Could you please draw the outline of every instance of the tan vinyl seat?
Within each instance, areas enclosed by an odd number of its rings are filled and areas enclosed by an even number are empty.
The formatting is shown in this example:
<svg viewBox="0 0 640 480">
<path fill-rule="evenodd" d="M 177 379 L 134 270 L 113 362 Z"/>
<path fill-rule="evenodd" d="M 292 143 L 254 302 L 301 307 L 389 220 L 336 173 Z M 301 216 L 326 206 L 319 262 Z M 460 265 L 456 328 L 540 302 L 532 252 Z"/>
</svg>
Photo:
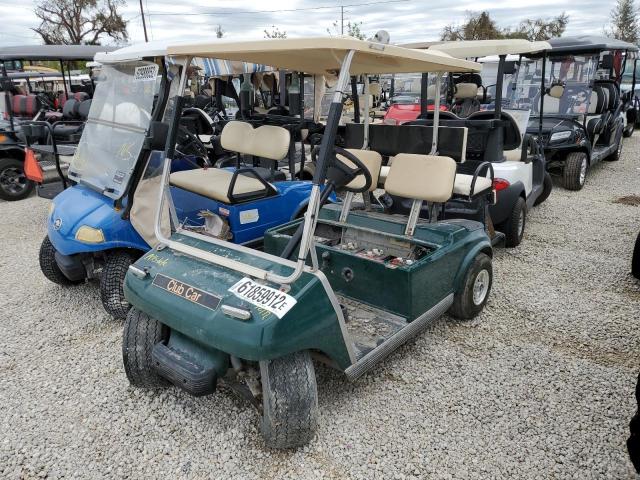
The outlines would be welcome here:
<svg viewBox="0 0 640 480">
<path fill-rule="evenodd" d="M 453 193 L 460 195 L 471 196 L 478 194 L 487 190 L 492 189 L 492 180 L 489 178 L 481 176 L 477 177 L 473 192 L 471 192 L 471 186 L 473 178 L 473 175 L 461 174 L 456 174 Z"/>
<path fill-rule="evenodd" d="M 380 186 L 384 186 L 385 182 L 391 167 L 390 165 L 384 165 L 386 166 L 381 166 L 378 181 Z"/>
<path fill-rule="evenodd" d="M 277 126 L 261 126 L 254 129 L 251 124 L 238 121 L 231 121 L 224 126 L 221 136 L 221 144 L 224 149 L 275 161 L 283 160 L 288 154 L 290 142 L 290 134 L 288 130 Z M 170 185 L 225 203 L 233 203 L 229 196 L 229 189 L 234 173 L 228 170 L 212 168 L 206 169 L 196 169 L 171 173 L 170 180 Z M 266 193 L 268 188 L 263 182 L 247 174 L 239 174 L 237 178 L 232 195 L 246 195 Z"/>
<path fill-rule="evenodd" d="M 233 176 L 233 172 L 228 170 L 213 168 L 199 169 L 189 170 L 172 173 L 170 177 L 170 185 L 225 203 L 232 203 L 228 196 L 229 187 Z M 244 195 L 252 193 L 265 192 L 265 185 L 260 181 L 255 178 L 239 174 L 233 192 L 234 195 Z"/>
<path fill-rule="evenodd" d="M 372 181 L 368 191 L 374 191 L 377 187 L 382 161 L 382 157 L 378 152 L 370 150 L 354 149 L 345 149 L 350 153 L 356 156 L 366 166 L 370 173 Z M 363 187 L 365 183 L 365 177 L 361 174 L 349 183 L 346 187 L 352 189 L 358 189 Z M 355 168 L 355 165 L 349 160 L 341 155 L 337 155 L 337 158 L 350 167 Z"/>
<path fill-rule="evenodd" d="M 395 156 L 385 182 L 385 190 L 390 194 L 412 199 L 436 203 L 443 203 L 451 198 L 454 187 L 454 180 L 456 176 L 456 162 L 450 157 L 414 154 L 406 154 L 402 153 Z"/>
<path fill-rule="evenodd" d="M 504 153 L 505 161 L 511 161 L 516 162 L 521 161 L 522 157 L 522 148 L 521 144 L 518 148 L 510 150 L 506 150 L 502 153 Z"/>
<path fill-rule="evenodd" d="M 457 100 L 470 99 L 475 99 L 478 95 L 479 87 L 474 83 L 460 83 L 456 85 L 456 89 L 453 97 Z"/>
</svg>

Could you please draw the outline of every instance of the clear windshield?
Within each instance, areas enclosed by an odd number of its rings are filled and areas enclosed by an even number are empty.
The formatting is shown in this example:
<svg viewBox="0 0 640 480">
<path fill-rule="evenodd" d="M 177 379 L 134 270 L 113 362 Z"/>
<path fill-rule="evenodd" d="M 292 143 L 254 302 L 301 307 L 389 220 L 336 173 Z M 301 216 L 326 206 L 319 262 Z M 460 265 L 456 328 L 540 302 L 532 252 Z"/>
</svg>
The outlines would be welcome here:
<svg viewBox="0 0 640 480">
<path fill-rule="evenodd" d="M 110 197 L 116 199 L 121 197 L 141 151 L 146 132 L 150 123 L 154 99 L 160 84 L 157 80 L 158 66 L 151 62 L 140 61 L 128 63 L 103 66 L 80 142 L 70 166 L 69 178 L 89 185 Z"/>
<path fill-rule="evenodd" d="M 581 116 L 588 112 L 592 89 L 591 85 L 596 76 L 599 58 L 597 54 L 555 56 L 547 59 L 545 78 L 544 115 Z M 542 58 L 523 60 L 514 85 L 508 97 L 511 102 L 517 105 L 531 105 L 532 115 L 539 115 L 540 110 L 542 66 Z"/>
</svg>

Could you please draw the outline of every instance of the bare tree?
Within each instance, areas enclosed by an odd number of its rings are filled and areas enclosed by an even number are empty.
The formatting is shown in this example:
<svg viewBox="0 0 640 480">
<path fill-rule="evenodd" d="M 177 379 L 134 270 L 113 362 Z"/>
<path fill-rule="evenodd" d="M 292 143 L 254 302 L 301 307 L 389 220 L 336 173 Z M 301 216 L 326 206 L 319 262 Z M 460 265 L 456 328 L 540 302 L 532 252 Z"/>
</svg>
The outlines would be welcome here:
<svg viewBox="0 0 640 480">
<path fill-rule="evenodd" d="M 224 36 L 225 32 L 219 23 L 214 30 L 217 38 L 221 38 Z"/>
<path fill-rule="evenodd" d="M 364 41 L 367 37 L 362 31 L 363 22 L 354 22 L 348 21 L 344 26 L 346 27 L 346 31 L 347 35 Z M 337 20 L 332 23 L 333 31 L 327 27 L 327 33 L 330 35 L 340 35 L 341 29 Z"/>
<path fill-rule="evenodd" d="M 455 25 L 451 24 L 444 27 L 441 33 L 441 40 L 447 41 L 464 40 L 475 40 L 498 39 L 503 38 L 503 32 L 497 27 L 496 23 L 490 16 L 489 11 L 483 11 L 479 13 L 467 12 L 466 21 L 461 25 Z"/>
<path fill-rule="evenodd" d="M 523 20 L 515 31 L 504 30 L 504 36 L 508 38 L 520 38 L 532 41 L 540 41 L 555 37 L 560 37 L 566 29 L 570 17 L 565 12 L 553 18 L 547 19 L 543 18 Z"/>
<path fill-rule="evenodd" d="M 42 21 L 38 27 L 32 29 L 41 36 L 45 44 L 99 44 L 102 37 L 107 36 L 118 42 L 128 40 L 127 23 L 118 12 L 118 8 L 125 5 L 125 0 L 43 0 L 35 5 L 34 13 Z"/>
<path fill-rule="evenodd" d="M 617 4 L 611 12 L 611 20 L 610 29 L 605 32 L 617 39 L 637 44 L 639 40 L 639 32 L 638 13 L 633 0 L 617 0 Z"/>
<path fill-rule="evenodd" d="M 271 31 L 264 29 L 264 38 L 272 39 L 277 38 L 287 38 L 287 32 L 285 31 L 281 31 L 277 26 L 273 25 L 272 24 Z"/>
</svg>

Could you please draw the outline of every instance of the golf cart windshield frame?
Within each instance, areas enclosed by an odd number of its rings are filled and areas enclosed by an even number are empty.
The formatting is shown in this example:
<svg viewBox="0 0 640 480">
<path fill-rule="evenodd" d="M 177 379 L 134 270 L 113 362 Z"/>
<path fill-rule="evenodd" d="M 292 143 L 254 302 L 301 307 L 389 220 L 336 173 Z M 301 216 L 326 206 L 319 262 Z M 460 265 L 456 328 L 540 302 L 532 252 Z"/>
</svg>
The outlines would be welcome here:
<svg viewBox="0 0 640 480">
<path fill-rule="evenodd" d="M 156 62 L 148 59 L 104 65 L 101 74 L 105 78 L 98 84 L 83 134 L 69 169 L 69 177 L 117 201 L 126 193 L 133 170 L 140 159 L 148 129 L 154 113 L 154 96 L 158 93 L 156 109 L 163 104 L 163 91 L 168 90 L 166 68 L 160 68 Z M 159 90 L 155 92 L 159 74 L 161 79 Z"/>
<path fill-rule="evenodd" d="M 169 185 L 170 165 L 173 157 L 179 118 L 179 108 L 175 111 L 166 148 L 162 176 L 155 221 L 155 235 L 159 243 L 181 253 L 240 272 L 251 277 L 279 284 L 289 284 L 294 282 L 306 271 L 317 273 L 319 267 L 313 246 L 313 237 L 320 208 L 321 189 L 324 185 L 342 111 L 344 98 L 349 92 L 350 76 L 358 74 L 366 75 L 380 73 L 409 73 L 413 70 L 442 72 L 452 67 L 468 71 L 479 71 L 477 64 L 453 58 L 445 54 L 424 53 L 381 44 L 350 39 L 321 39 L 272 40 L 261 42 L 247 42 L 243 44 L 220 44 L 219 48 L 211 49 L 206 45 L 175 47 L 169 54 L 184 55 L 185 66 L 193 54 L 202 57 L 211 52 L 211 56 L 223 56 L 229 59 L 270 63 L 267 59 L 274 59 L 272 68 L 304 71 L 303 65 L 312 65 L 307 73 L 321 74 L 325 72 L 339 70 L 339 75 L 321 143 L 308 206 L 305 214 L 298 256 L 296 262 L 187 230 L 179 224 L 171 196 Z M 167 202 L 173 227 L 179 234 L 238 251 L 267 258 L 273 262 L 294 269 L 289 275 L 283 276 L 260 268 L 175 241 L 163 234 L 161 224 L 165 202 Z M 437 142 L 438 108 L 436 103 L 434 141 Z M 305 260 L 311 254 L 312 266 L 308 267 Z M 305 48 L 316 56 L 306 55 Z M 186 76 L 184 72 L 181 83 L 186 83 Z M 368 124 L 368 114 L 365 118 L 365 130 Z"/>
</svg>

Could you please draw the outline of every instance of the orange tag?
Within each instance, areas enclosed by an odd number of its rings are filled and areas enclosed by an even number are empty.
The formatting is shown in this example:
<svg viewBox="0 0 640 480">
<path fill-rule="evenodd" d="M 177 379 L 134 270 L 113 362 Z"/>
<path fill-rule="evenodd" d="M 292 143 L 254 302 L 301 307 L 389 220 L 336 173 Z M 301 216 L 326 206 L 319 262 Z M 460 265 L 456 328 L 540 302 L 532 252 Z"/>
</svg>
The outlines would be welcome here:
<svg viewBox="0 0 640 480">
<path fill-rule="evenodd" d="M 42 183 L 44 179 L 42 170 L 38 162 L 34 153 L 31 149 L 27 148 L 25 150 L 25 156 L 24 169 L 25 175 L 28 179 L 38 183 Z"/>
</svg>

